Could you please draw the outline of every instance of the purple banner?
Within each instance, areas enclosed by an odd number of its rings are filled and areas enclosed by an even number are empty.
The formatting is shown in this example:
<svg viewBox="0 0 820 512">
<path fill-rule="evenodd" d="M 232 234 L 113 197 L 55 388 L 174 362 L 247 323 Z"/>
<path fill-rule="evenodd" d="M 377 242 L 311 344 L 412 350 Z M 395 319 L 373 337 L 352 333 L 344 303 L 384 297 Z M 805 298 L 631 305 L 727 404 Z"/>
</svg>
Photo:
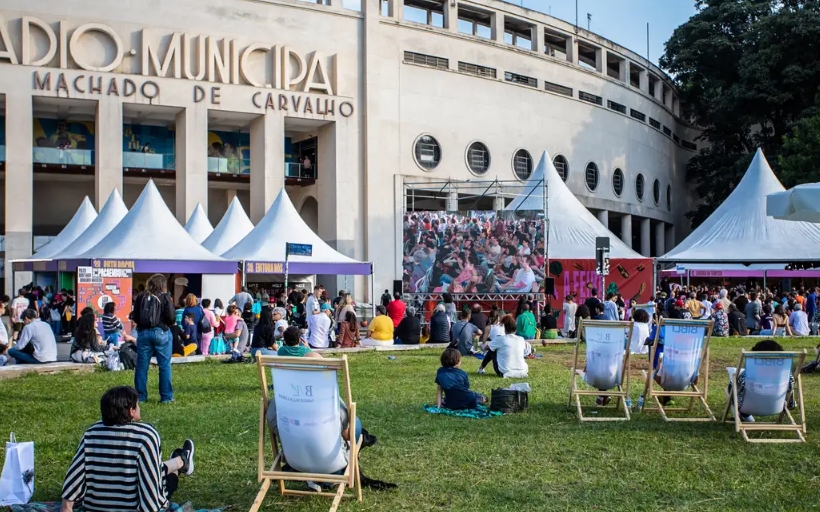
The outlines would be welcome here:
<svg viewBox="0 0 820 512">
<path fill-rule="evenodd" d="M 76 260 L 23 261 L 14 263 L 12 268 L 16 271 L 63 272 L 74 272 L 79 266 L 88 266 L 96 268 L 113 268 L 130 269 L 136 273 L 181 273 L 204 274 L 236 274 L 239 268 L 237 263 L 233 261 L 187 261 L 165 260 L 135 260 L 80 259 Z"/>
<path fill-rule="evenodd" d="M 317 262 L 290 262 L 288 266 L 288 273 L 296 275 L 312 275 L 316 274 L 337 275 L 372 275 L 372 264 L 367 262 L 347 263 Z M 285 274 L 285 262 L 278 262 L 246 261 L 244 265 L 245 274 Z"/>
</svg>

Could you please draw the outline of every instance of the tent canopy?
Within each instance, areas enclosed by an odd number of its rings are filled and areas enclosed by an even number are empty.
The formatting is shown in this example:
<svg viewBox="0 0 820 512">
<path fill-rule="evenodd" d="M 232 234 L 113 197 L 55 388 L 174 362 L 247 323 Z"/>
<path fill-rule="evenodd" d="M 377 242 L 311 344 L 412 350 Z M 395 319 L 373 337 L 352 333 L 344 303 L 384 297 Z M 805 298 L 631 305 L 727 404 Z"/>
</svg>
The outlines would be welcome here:
<svg viewBox="0 0 820 512">
<path fill-rule="evenodd" d="M 767 215 L 782 220 L 820 223 L 820 183 L 807 183 L 795 187 L 786 191 L 769 194 L 766 198 Z"/>
<path fill-rule="evenodd" d="M 279 265 L 264 265 L 285 263 L 286 243 L 308 244 L 312 246 L 312 256 L 289 256 L 289 272 L 295 274 L 307 274 L 368 275 L 372 273 L 372 264 L 358 261 L 338 252 L 327 244 L 308 227 L 296 210 L 284 189 L 282 189 L 271 207 L 256 227 L 242 240 L 222 255 L 225 259 L 246 261 L 245 269 L 246 273 L 282 273 Z"/>
<path fill-rule="evenodd" d="M 153 260 L 172 261 L 202 261 L 225 262 L 222 258 L 216 256 L 196 242 L 178 222 L 165 203 L 152 180 L 150 180 L 132 208 L 114 228 L 97 244 L 77 257 L 85 259 Z"/>
<path fill-rule="evenodd" d="M 544 178 L 547 186 L 549 227 L 549 259 L 595 259 L 595 237 L 610 237 L 610 258 L 645 259 L 645 257 L 634 251 L 611 232 L 585 207 L 580 202 L 569 189 L 556 170 L 548 153 L 544 151 L 538 165 L 528 180 L 523 191 L 506 207 L 507 211 L 535 210 L 544 211 Z"/>
<path fill-rule="evenodd" d="M 689 263 L 719 263 L 736 262 L 745 263 L 784 262 L 820 259 L 820 225 L 779 220 L 766 215 L 766 196 L 785 190 L 774 174 L 761 150 L 758 149 L 746 173 L 727 199 L 705 221 L 674 249 L 657 260 L 666 262 Z"/>
<path fill-rule="evenodd" d="M 72 243 L 94 222 L 97 217 L 97 213 L 87 195 L 72 218 L 62 231 L 51 241 L 34 254 L 30 259 L 52 259 Z"/>
<path fill-rule="evenodd" d="M 55 259 L 69 259 L 78 257 L 96 244 L 110 232 L 125 216 L 128 211 L 117 189 L 114 189 L 97 217 L 78 238 L 57 255 L 55 255 Z"/>
<path fill-rule="evenodd" d="M 232 200 L 227 210 L 218 224 L 206 238 L 201 242 L 203 247 L 217 255 L 224 253 L 230 249 L 250 233 L 255 228 L 245 212 L 236 195 Z"/>
<path fill-rule="evenodd" d="M 185 229 L 197 243 L 201 243 L 212 233 L 214 229 L 209 220 L 200 202 L 198 203 L 185 226 Z"/>
</svg>

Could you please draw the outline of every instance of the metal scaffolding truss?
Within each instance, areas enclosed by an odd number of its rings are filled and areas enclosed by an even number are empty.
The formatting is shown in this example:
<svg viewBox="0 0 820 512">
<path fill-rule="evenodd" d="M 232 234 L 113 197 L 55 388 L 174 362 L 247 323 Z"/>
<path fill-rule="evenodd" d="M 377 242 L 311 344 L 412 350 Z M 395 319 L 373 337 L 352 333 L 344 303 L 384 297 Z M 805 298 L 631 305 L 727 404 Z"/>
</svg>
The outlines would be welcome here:
<svg viewBox="0 0 820 512">
<path fill-rule="evenodd" d="M 489 301 L 495 302 L 506 301 L 518 301 L 521 297 L 532 296 L 536 302 L 541 303 L 545 301 L 545 294 L 541 293 L 532 293 L 528 294 L 524 293 L 463 293 L 459 294 L 450 294 L 455 302 L 466 302 Z M 443 300 L 443 293 L 404 293 L 403 296 L 404 300 L 423 302 L 430 301 L 439 301 Z"/>
<path fill-rule="evenodd" d="M 523 198 L 527 197 L 546 184 L 543 179 L 536 182 L 524 182 L 517 180 L 447 180 L 437 180 L 405 178 L 403 185 L 404 209 L 407 210 L 407 205 L 414 204 L 415 200 L 428 199 L 442 200 L 452 197 L 462 204 L 466 202 L 468 206 L 460 209 L 464 211 L 473 210 L 482 198 L 512 198 L 523 194 L 529 186 L 533 189 Z M 472 199 L 472 207 L 469 203 Z"/>
</svg>

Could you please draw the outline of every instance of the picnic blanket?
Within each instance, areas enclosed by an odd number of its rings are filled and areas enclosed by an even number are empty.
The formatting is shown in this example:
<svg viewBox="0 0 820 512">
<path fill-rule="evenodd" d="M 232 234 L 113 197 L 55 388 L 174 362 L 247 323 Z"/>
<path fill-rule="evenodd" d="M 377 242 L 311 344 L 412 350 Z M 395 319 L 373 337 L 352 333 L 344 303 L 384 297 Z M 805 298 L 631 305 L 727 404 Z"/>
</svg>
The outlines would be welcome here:
<svg viewBox="0 0 820 512">
<path fill-rule="evenodd" d="M 443 408 L 439 408 L 434 405 L 425 404 L 423 407 L 426 412 L 433 414 L 441 414 L 458 417 L 477 419 L 484 419 L 503 415 L 503 413 L 496 411 L 491 411 L 485 406 L 479 405 L 476 409 L 454 410 Z"/>
<path fill-rule="evenodd" d="M 8 511 L 13 512 L 60 512 L 61 502 L 34 502 L 26 505 L 15 505 L 8 507 L 0 507 L 0 511 L 4 512 Z M 208 509 L 197 509 L 189 502 L 182 504 L 172 504 L 167 510 L 171 512 L 223 512 L 226 508 Z M 83 508 L 80 504 L 74 507 L 74 512 L 83 512 Z"/>
</svg>

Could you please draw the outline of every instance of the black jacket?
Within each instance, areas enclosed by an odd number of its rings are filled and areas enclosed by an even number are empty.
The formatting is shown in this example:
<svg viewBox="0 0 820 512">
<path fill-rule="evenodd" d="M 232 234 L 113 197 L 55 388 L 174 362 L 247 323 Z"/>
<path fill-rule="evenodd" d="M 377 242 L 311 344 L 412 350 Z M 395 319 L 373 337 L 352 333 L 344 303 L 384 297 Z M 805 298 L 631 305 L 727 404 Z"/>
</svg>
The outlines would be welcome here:
<svg viewBox="0 0 820 512">
<path fill-rule="evenodd" d="M 730 331 L 730 335 L 737 333 L 739 335 L 743 336 L 747 335 L 746 316 L 742 313 L 737 310 L 732 310 L 728 315 L 728 322 Z"/>
<path fill-rule="evenodd" d="M 435 312 L 432 316 L 430 322 L 430 334 L 429 343 L 450 343 L 450 324 L 446 312 Z"/>
<path fill-rule="evenodd" d="M 159 295 L 159 298 L 163 304 L 159 325 L 151 327 L 159 327 L 164 330 L 168 330 L 171 326 L 175 324 L 176 315 L 171 296 L 167 292 Z M 142 302 L 147 292 L 142 292 L 136 297 L 131 317 L 134 322 L 139 328 L 141 324 L 140 317 Z"/>
<path fill-rule="evenodd" d="M 419 344 L 420 339 L 421 327 L 420 319 L 413 315 L 414 316 L 407 316 L 402 319 L 395 331 L 395 336 L 402 340 L 402 344 Z"/>
</svg>

